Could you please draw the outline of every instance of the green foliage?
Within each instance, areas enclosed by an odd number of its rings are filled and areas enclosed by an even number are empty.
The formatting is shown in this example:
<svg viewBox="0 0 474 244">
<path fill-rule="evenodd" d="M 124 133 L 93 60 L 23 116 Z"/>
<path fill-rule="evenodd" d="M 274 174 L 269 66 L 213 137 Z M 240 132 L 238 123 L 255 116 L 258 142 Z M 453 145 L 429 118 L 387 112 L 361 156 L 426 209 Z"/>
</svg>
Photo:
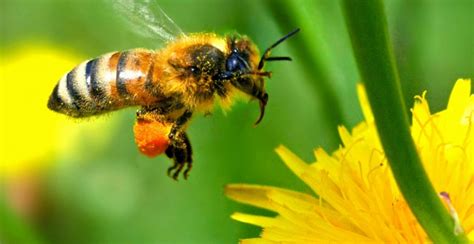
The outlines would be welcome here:
<svg viewBox="0 0 474 244">
<path fill-rule="evenodd" d="M 300 1 L 300 10 L 284 9 L 292 0 L 281 2 L 194 0 L 157 0 L 162 8 L 187 32 L 213 32 L 223 34 L 235 31 L 250 36 L 262 50 L 294 27 L 304 27 L 303 31 L 274 50 L 274 55 L 290 55 L 294 61 L 289 63 L 269 63 L 266 68 L 275 72 L 267 84 L 270 98 L 265 118 L 256 129 L 251 126 L 258 114 L 257 102 L 239 103 L 225 116 L 219 109 L 210 117 L 196 116 L 188 129 L 195 155 L 195 164 L 189 180 L 176 182 L 166 176 L 166 170 L 171 162 L 163 156 L 153 159 L 140 155 L 134 143 L 132 127 L 134 120 L 134 110 L 123 110 L 105 118 L 114 124 L 111 143 L 103 148 L 90 149 L 91 140 L 85 134 L 74 154 L 57 155 L 55 169 L 50 173 L 45 186 L 48 201 L 41 225 L 36 226 L 46 241 L 57 243 L 126 243 L 147 242 L 204 243 L 234 243 L 240 238 L 258 235 L 258 229 L 232 221 L 228 216 L 235 211 L 245 211 L 247 207 L 231 202 L 223 194 L 223 186 L 228 183 L 244 182 L 280 186 L 300 190 L 308 190 L 284 166 L 274 152 L 276 146 L 284 144 L 308 161 L 313 160 L 312 150 L 319 146 L 331 151 L 337 148 L 336 125 L 344 121 L 346 126 L 351 127 L 361 120 L 355 89 L 357 74 L 341 12 L 336 0 Z M 468 0 L 445 2 L 436 0 L 426 8 L 418 8 L 402 0 L 388 3 L 389 27 L 396 44 L 397 60 L 402 72 L 402 84 L 405 97 L 410 99 L 422 89 L 429 89 L 430 104 L 439 109 L 448 96 L 447 88 L 459 77 L 474 77 L 472 46 L 474 35 L 472 27 L 472 2 Z M 2 0 L 1 5 L 0 53 L 9 52 L 21 43 L 45 43 L 88 57 L 93 57 L 112 51 L 140 47 L 156 48 L 161 46 L 132 33 L 115 12 L 102 1 L 88 0 Z M 411 15 L 407 15 L 405 9 L 412 9 Z M 93 119 L 82 123 L 94 123 Z"/>
<path fill-rule="evenodd" d="M 7 243 L 24 243 L 39 244 L 43 242 L 36 231 L 22 218 L 17 214 L 7 202 L 5 197 L 5 192 L 0 191 L 0 236 L 1 240 Z"/>
</svg>

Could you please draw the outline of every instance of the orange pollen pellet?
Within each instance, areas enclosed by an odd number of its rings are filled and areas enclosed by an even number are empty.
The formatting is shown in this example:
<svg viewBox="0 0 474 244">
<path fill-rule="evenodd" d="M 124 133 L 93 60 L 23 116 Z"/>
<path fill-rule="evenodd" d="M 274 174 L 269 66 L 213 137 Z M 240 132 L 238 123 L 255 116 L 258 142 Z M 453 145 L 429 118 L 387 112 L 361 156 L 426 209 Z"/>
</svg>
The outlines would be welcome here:
<svg viewBox="0 0 474 244">
<path fill-rule="evenodd" d="M 138 119 L 134 126 L 135 141 L 137 145 L 140 152 L 150 157 L 154 157 L 163 153 L 167 148 L 169 144 L 169 140 L 168 135 L 170 131 L 171 126 L 167 124 L 160 121 L 152 120 L 142 120 Z"/>
</svg>

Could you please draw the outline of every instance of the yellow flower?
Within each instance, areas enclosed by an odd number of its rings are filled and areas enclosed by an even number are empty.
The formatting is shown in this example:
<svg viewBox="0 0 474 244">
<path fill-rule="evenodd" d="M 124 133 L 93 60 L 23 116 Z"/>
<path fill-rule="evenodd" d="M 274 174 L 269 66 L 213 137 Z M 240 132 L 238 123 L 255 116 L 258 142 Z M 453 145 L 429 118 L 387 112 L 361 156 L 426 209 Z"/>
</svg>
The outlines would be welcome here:
<svg viewBox="0 0 474 244">
<path fill-rule="evenodd" d="M 359 85 L 358 90 L 365 121 L 356 126 L 351 133 L 344 127 L 340 127 L 339 132 L 343 145 L 331 156 L 320 148 L 315 150 L 316 162 L 308 164 L 281 145 L 276 151 L 288 167 L 315 192 L 316 196 L 274 187 L 242 184 L 234 184 L 226 187 L 226 194 L 233 200 L 278 212 L 276 218 L 239 213 L 234 213 L 231 217 L 239 221 L 259 226 L 263 228 L 260 238 L 246 239 L 242 243 L 266 243 L 285 242 L 294 243 L 337 242 L 389 242 L 416 243 L 429 241 L 428 237 L 413 215 L 398 189 L 386 160 L 375 126 L 373 117 L 363 87 Z M 416 101 L 412 110 L 413 118 L 411 132 L 424 166 L 436 191 L 448 193 L 450 198 L 443 198 L 460 224 L 455 231 L 463 231 L 474 241 L 474 148 L 472 123 L 474 119 L 474 97 L 470 92 L 471 80 L 458 80 L 453 89 L 446 109 L 432 115 L 424 95 L 415 97 Z"/>
<path fill-rule="evenodd" d="M 0 178 L 7 177 L 13 177 L 32 174 L 45 167 L 48 163 L 53 161 L 52 156 L 62 151 L 70 152 L 80 133 L 86 128 L 97 130 L 103 129 L 102 122 L 88 123 L 80 123 L 48 110 L 46 105 L 50 94 L 56 83 L 62 75 L 69 71 L 83 59 L 75 55 L 44 45 L 21 45 L 5 55 L 0 56 Z M 90 131 L 87 133 L 98 134 Z"/>
</svg>

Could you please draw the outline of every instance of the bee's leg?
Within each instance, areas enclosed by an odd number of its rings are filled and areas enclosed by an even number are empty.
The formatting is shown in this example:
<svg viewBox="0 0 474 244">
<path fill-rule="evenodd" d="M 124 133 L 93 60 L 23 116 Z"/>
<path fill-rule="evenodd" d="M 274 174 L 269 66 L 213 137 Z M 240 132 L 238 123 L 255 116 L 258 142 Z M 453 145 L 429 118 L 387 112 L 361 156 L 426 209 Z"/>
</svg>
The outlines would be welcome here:
<svg viewBox="0 0 474 244">
<path fill-rule="evenodd" d="M 246 83 L 241 84 L 239 80 L 235 79 L 233 79 L 232 81 L 231 79 L 231 84 L 241 91 L 259 100 L 260 114 L 257 120 L 254 124 L 255 125 L 259 124 L 263 118 L 264 117 L 265 109 L 266 106 L 268 101 L 268 94 L 266 93 L 264 89 L 260 89 L 256 86 L 250 86 Z"/>
<path fill-rule="evenodd" d="M 183 174 L 185 179 L 187 179 L 192 168 L 192 163 L 193 159 L 192 158 L 192 149 L 191 144 L 188 137 L 186 133 L 183 134 L 184 140 L 185 145 L 186 143 L 186 149 L 185 147 L 186 153 L 186 169 L 185 169 Z"/>
<path fill-rule="evenodd" d="M 178 166 L 178 164 L 174 157 L 174 152 L 175 148 L 171 145 L 166 149 L 165 153 L 168 158 L 173 159 L 173 165 L 169 167 L 167 171 L 167 175 L 170 176 L 171 172 L 177 168 Z"/>
<path fill-rule="evenodd" d="M 173 179 L 177 180 L 177 178 L 185 163 L 185 160 L 183 160 L 182 149 L 174 147 L 175 146 L 170 145 L 165 152 L 168 157 L 173 160 L 173 165 L 168 168 L 167 173 L 168 176 L 171 176 L 171 173 L 173 173 L 172 176 Z"/>
<path fill-rule="evenodd" d="M 136 116 L 137 120 L 142 120 L 144 119 L 147 112 L 148 112 L 145 108 L 141 108 L 136 111 Z"/>
<path fill-rule="evenodd" d="M 172 172 L 172 178 L 176 180 L 183 169 L 185 165 L 186 167 L 184 174 L 184 178 L 187 179 L 190 171 L 192 167 L 192 151 L 191 147 L 190 142 L 186 133 L 182 133 L 184 134 L 180 134 L 180 141 L 184 142 L 184 147 L 177 147 L 170 145 L 165 152 L 167 156 L 173 160 L 173 165 L 167 169 L 167 173 L 169 177 Z"/>
<path fill-rule="evenodd" d="M 179 136 L 182 132 L 181 133 L 181 128 L 187 123 L 192 116 L 192 111 L 186 110 L 181 117 L 179 117 L 173 125 L 169 134 L 170 144 L 174 146 L 174 147 L 185 148 L 186 144 L 184 142 L 183 137 Z"/>
<path fill-rule="evenodd" d="M 178 177 L 184 166 L 186 162 L 186 149 L 184 148 L 174 148 L 174 161 L 175 165 L 174 165 L 170 168 L 174 168 L 174 172 L 172 176 L 173 179 L 177 180 Z M 170 171 L 169 168 L 168 171 Z"/>
</svg>

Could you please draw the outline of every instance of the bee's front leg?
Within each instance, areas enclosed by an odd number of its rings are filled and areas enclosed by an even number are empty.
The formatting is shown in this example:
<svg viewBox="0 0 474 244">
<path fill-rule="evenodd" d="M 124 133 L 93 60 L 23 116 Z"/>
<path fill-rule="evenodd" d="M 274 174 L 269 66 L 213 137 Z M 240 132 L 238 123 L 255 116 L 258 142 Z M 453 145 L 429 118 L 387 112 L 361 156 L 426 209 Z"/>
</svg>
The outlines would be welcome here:
<svg viewBox="0 0 474 244">
<path fill-rule="evenodd" d="M 183 137 L 179 135 L 185 133 L 182 131 L 182 127 L 187 123 L 192 116 L 192 111 L 186 110 L 176 121 L 173 125 L 168 136 L 170 140 L 170 144 L 178 148 L 184 148 L 186 147 L 186 143 L 184 142 Z"/>
</svg>

